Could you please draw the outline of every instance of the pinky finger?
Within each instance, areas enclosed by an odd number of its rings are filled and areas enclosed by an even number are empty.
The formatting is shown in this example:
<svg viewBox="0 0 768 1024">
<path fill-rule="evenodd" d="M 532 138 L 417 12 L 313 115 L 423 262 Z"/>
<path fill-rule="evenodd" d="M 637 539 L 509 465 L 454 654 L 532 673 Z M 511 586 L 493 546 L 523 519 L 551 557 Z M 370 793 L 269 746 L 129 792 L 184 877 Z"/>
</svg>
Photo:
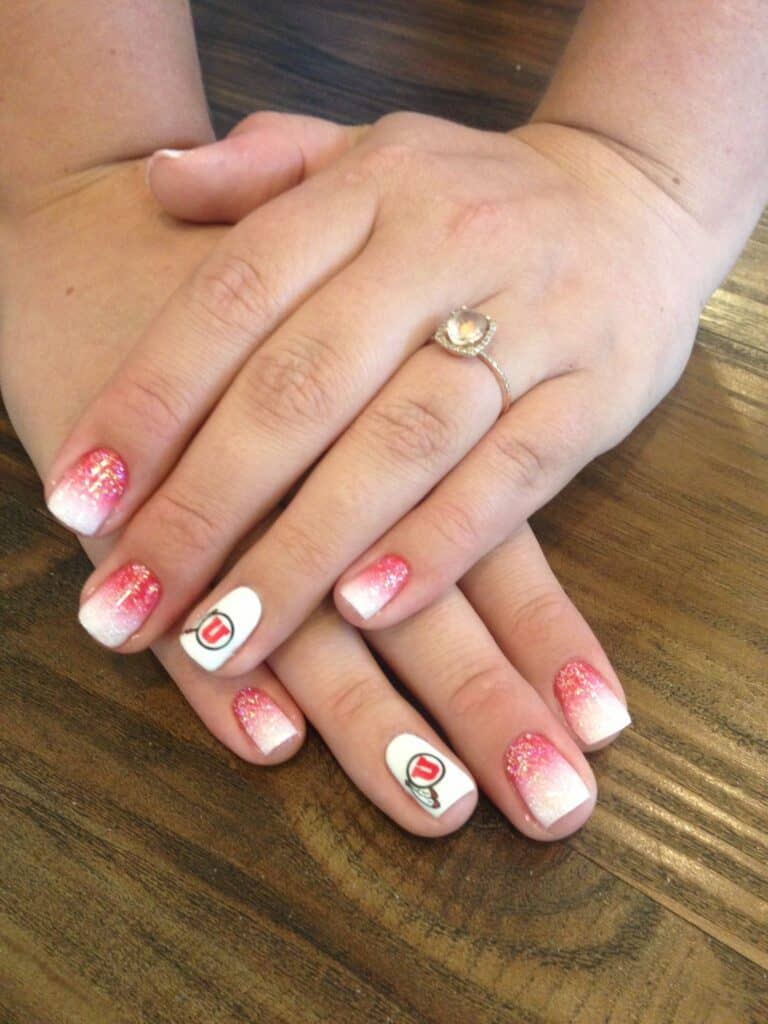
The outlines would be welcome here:
<svg viewBox="0 0 768 1024">
<path fill-rule="evenodd" d="M 460 586 L 504 653 L 534 688 L 558 718 L 566 724 L 582 749 L 591 751 L 608 745 L 631 723 L 622 686 L 604 650 L 584 618 L 560 585 L 529 525 L 525 524 L 513 537 L 486 556 L 463 577 Z"/>
<path fill-rule="evenodd" d="M 202 722 L 219 741 L 244 760 L 264 766 L 282 763 L 295 755 L 303 744 L 305 736 L 305 719 L 295 702 L 270 668 L 265 664 L 236 679 L 222 680 L 212 687 L 210 674 L 198 668 L 182 653 L 174 634 L 170 633 L 156 641 L 153 650 Z"/>
</svg>

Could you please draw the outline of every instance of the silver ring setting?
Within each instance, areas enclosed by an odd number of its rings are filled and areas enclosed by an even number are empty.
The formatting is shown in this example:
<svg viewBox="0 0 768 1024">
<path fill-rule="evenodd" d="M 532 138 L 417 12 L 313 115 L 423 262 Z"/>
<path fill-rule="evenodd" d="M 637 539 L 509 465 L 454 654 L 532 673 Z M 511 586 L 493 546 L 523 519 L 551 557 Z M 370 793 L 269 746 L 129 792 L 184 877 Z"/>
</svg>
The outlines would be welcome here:
<svg viewBox="0 0 768 1024">
<path fill-rule="evenodd" d="M 497 325 L 495 320 L 481 312 L 463 305 L 451 312 L 446 320 L 438 327 L 432 339 L 452 354 L 464 357 L 476 357 L 482 360 L 494 374 L 502 390 L 502 413 L 506 412 L 514 400 L 511 385 L 505 372 L 495 359 L 486 351 L 496 333 Z"/>
</svg>

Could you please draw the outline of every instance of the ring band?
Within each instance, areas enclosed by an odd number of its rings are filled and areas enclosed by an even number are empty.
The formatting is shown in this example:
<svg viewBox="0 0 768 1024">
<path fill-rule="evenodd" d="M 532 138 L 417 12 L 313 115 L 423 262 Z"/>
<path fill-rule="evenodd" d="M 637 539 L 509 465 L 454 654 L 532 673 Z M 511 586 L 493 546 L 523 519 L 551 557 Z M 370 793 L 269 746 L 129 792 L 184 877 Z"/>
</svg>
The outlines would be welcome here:
<svg viewBox="0 0 768 1024">
<path fill-rule="evenodd" d="M 483 313 L 463 305 L 450 313 L 448 317 L 436 330 L 432 339 L 452 354 L 464 357 L 478 357 L 492 371 L 498 382 L 502 393 L 502 414 L 508 410 L 513 401 L 513 395 L 509 378 L 497 361 L 486 351 L 497 329 L 497 322 Z"/>
</svg>

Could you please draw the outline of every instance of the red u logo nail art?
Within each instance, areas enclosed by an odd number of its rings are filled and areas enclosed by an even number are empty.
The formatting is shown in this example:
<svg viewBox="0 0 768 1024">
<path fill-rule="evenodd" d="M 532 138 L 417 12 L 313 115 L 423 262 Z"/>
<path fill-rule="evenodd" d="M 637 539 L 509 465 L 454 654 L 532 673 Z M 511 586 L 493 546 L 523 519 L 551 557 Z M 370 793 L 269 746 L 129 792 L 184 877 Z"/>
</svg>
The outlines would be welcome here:
<svg viewBox="0 0 768 1024">
<path fill-rule="evenodd" d="M 413 785 L 420 786 L 431 785 L 439 781 L 445 773 L 445 767 L 442 761 L 435 756 L 427 753 L 419 753 L 410 759 L 406 771 L 407 780 Z"/>
<path fill-rule="evenodd" d="M 475 790 L 474 781 L 466 772 L 421 737 L 410 733 L 401 733 L 393 738 L 386 747 L 385 757 L 388 768 L 402 788 L 431 815 L 439 817 L 457 801 Z"/>
<path fill-rule="evenodd" d="M 197 641 L 205 648 L 211 650 L 219 650 L 228 644 L 234 633 L 234 627 L 230 617 L 216 610 L 215 610 L 206 616 L 196 630 Z"/>
</svg>

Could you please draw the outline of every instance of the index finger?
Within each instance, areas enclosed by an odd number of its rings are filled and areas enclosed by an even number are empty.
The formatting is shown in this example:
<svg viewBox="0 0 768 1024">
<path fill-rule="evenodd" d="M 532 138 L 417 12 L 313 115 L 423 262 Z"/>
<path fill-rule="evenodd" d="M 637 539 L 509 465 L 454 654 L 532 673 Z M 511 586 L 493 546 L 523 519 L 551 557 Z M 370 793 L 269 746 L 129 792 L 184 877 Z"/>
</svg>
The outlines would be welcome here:
<svg viewBox="0 0 768 1024">
<path fill-rule="evenodd" d="M 117 372 L 83 414 L 54 461 L 46 489 L 47 507 L 62 523 L 81 535 L 107 534 L 122 525 L 167 475 L 189 440 L 252 351 L 310 295 L 358 254 L 370 235 L 377 208 L 376 188 L 365 176 L 348 176 L 336 165 L 257 210 L 229 232 L 210 257 L 178 289 Z"/>
</svg>

